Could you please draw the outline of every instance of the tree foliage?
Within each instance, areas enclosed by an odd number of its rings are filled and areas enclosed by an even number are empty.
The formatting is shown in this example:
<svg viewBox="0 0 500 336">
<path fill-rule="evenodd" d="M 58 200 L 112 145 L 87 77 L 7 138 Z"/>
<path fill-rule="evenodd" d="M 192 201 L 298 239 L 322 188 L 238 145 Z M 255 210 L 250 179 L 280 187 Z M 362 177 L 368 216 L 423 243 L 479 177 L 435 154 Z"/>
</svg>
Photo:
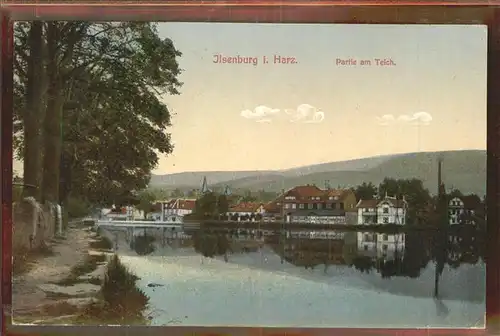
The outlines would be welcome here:
<svg viewBox="0 0 500 336">
<path fill-rule="evenodd" d="M 408 222 L 411 223 L 417 222 L 419 213 L 426 209 L 431 201 L 431 197 L 429 191 L 423 186 L 423 182 L 418 179 L 398 179 L 386 178 L 379 184 L 378 193 L 379 197 L 385 197 L 385 195 L 396 197 L 400 199 L 404 197 L 408 203 Z"/>
<path fill-rule="evenodd" d="M 145 218 L 146 218 L 148 214 L 152 212 L 154 204 L 155 199 L 156 201 L 156 196 L 151 192 L 147 190 L 143 190 L 145 191 L 141 191 L 138 195 L 138 203 L 136 206 L 137 209 L 143 212 L 144 219 Z"/>
<path fill-rule="evenodd" d="M 368 183 L 364 182 L 360 185 L 359 185 L 355 188 L 353 188 L 357 200 L 369 200 L 373 198 L 374 196 L 378 194 L 378 188 L 371 182 Z"/>
<path fill-rule="evenodd" d="M 229 208 L 229 202 L 226 196 L 218 194 L 214 192 L 208 192 L 200 196 L 196 201 L 194 213 L 199 216 L 215 218 L 228 212 Z"/>
<path fill-rule="evenodd" d="M 42 199 L 54 202 L 66 200 L 71 194 L 86 197 L 90 202 L 105 205 L 120 204 L 134 197 L 132 192 L 144 189 L 149 182 L 151 170 L 158 164 L 158 154 L 169 154 L 173 149 L 167 129 L 170 124 L 170 112 L 163 101 L 166 96 L 179 94 L 180 83 L 177 78 L 181 71 L 176 59 L 181 55 L 170 39 L 160 39 L 155 23 L 107 22 L 98 23 L 84 22 L 58 22 L 18 23 L 15 28 L 16 44 L 15 90 L 16 114 L 15 142 L 17 156 L 24 161 L 24 175 L 41 187 Z M 41 163 L 27 164 L 39 157 Z M 39 63 L 35 64 L 34 57 L 42 57 Z M 32 110 L 35 104 L 39 110 Z"/>
</svg>

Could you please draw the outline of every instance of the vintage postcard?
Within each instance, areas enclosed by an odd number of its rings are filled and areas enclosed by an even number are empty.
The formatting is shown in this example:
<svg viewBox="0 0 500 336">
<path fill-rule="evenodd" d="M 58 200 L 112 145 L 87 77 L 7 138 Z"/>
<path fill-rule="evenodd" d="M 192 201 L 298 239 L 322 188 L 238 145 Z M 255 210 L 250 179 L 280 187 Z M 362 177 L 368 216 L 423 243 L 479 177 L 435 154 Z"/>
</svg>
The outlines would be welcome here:
<svg viewBox="0 0 500 336">
<path fill-rule="evenodd" d="M 15 92 L 13 210 L 13 322 L 19 324 L 288 327 L 449 328 L 483 327 L 485 314 L 486 178 L 486 92 L 487 30 L 485 26 L 433 25 L 344 25 L 282 24 L 47 22 L 15 23 Z"/>
</svg>

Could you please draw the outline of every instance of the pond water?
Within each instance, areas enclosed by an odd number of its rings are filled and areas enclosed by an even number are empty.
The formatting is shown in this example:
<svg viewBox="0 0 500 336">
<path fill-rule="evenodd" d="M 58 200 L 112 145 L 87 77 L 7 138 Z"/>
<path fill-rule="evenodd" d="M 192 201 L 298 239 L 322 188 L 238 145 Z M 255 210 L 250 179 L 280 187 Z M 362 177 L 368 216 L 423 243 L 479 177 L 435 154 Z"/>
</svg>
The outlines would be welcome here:
<svg viewBox="0 0 500 336">
<path fill-rule="evenodd" d="M 159 232 L 146 232 L 147 240 L 136 235 L 133 245 L 126 235 L 103 232 L 115 241 L 122 261 L 142 279 L 138 283 L 150 298 L 149 311 L 152 325 L 316 327 L 381 327 L 408 328 L 431 327 L 462 328 L 484 326 L 485 304 L 485 287 L 484 240 L 476 234 L 440 234 L 421 232 L 394 234 L 363 232 L 348 232 L 268 235 L 232 233 L 199 232 L 191 237 L 177 236 L 173 233 L 165 235 Z"/>
</svg>

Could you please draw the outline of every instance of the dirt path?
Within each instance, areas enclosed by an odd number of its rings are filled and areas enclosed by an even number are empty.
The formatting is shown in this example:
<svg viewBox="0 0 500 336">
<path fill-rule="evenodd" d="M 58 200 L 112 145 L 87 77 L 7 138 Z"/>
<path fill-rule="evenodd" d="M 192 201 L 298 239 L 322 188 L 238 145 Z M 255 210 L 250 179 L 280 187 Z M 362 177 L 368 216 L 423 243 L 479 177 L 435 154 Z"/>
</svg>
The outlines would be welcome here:
<svg viewBox="0 0 500 336">
<path fill-rule="evenodd" d="M 97 252 L 89 250 L 89 244 L 96 235 L 88 228 L 72 226 L 67 230 L 65 239 L 57 240 L 51 243 L 52 255 L 38 259 L 27 273 L 14 277 L 12 282 L 13 318 L 14 323 L 35 323 L 46 322 L 51 319 L 60 319 L 65 316 L 74 314 L 82 307 L 95 299 L 96 294 L 101 287 L 97 284 L 85 283 L 85 279 L 91 277 L 97 279 L 102 279 L 106 262 L 99 262 L 96 269 L 89 274 L 80 274 L 77 280 L 82 279 L 81 283 L 76 282 L 72 285 L 60 285 L 54 284 L 63 281 L 72 275 L 74 267 L 83 263 L 89 255 Z"/>
</svg>

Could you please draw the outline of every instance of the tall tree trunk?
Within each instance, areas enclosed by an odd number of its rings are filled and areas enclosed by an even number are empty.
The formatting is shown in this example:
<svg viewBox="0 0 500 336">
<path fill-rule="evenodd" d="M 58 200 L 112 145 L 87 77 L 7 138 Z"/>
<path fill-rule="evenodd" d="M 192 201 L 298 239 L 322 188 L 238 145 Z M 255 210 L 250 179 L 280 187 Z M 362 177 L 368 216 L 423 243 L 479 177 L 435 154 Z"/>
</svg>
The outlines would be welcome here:
<svg viewBox="0 0 500 336">
<path fill-rule="evenodd" d="M 23 197 L 31 197 L 40 198 L 40 171 L 42 170 L 41 161 L 41 150 L 40 141 L 41 135 L 40 122 L 42 118 L 43 106 L 44 83 L 43 46 L 43 24 L 39 21 L 35 21 L 31 23 L 29 35 L 29 46 L 30 50 L 27 71 L 27 77 L 26 108 L 23 115 L 24 131 L 24 144 L 23 163 L 24 179 Z M 31 187 L 36 185 L 36 188 Z"/>
<path fill-rule="evenodd" d="M 58 58 L 57 45 L 59 38 L 59 30 L 56 22 L 49 22 L 47 25 L 47 50 L 48 54 L 47 73 L 48 80 L 47 101 L 47 108 L 43 125 L 44 133 L 43 179 L 42 184 L 43 202 L 51 202 L 55 203 L 59 201 L 59 183 L 62 137 L 61 131 L 62 129 L 62 111 L 63 103 L 62 86 Z"/>
</svg>

